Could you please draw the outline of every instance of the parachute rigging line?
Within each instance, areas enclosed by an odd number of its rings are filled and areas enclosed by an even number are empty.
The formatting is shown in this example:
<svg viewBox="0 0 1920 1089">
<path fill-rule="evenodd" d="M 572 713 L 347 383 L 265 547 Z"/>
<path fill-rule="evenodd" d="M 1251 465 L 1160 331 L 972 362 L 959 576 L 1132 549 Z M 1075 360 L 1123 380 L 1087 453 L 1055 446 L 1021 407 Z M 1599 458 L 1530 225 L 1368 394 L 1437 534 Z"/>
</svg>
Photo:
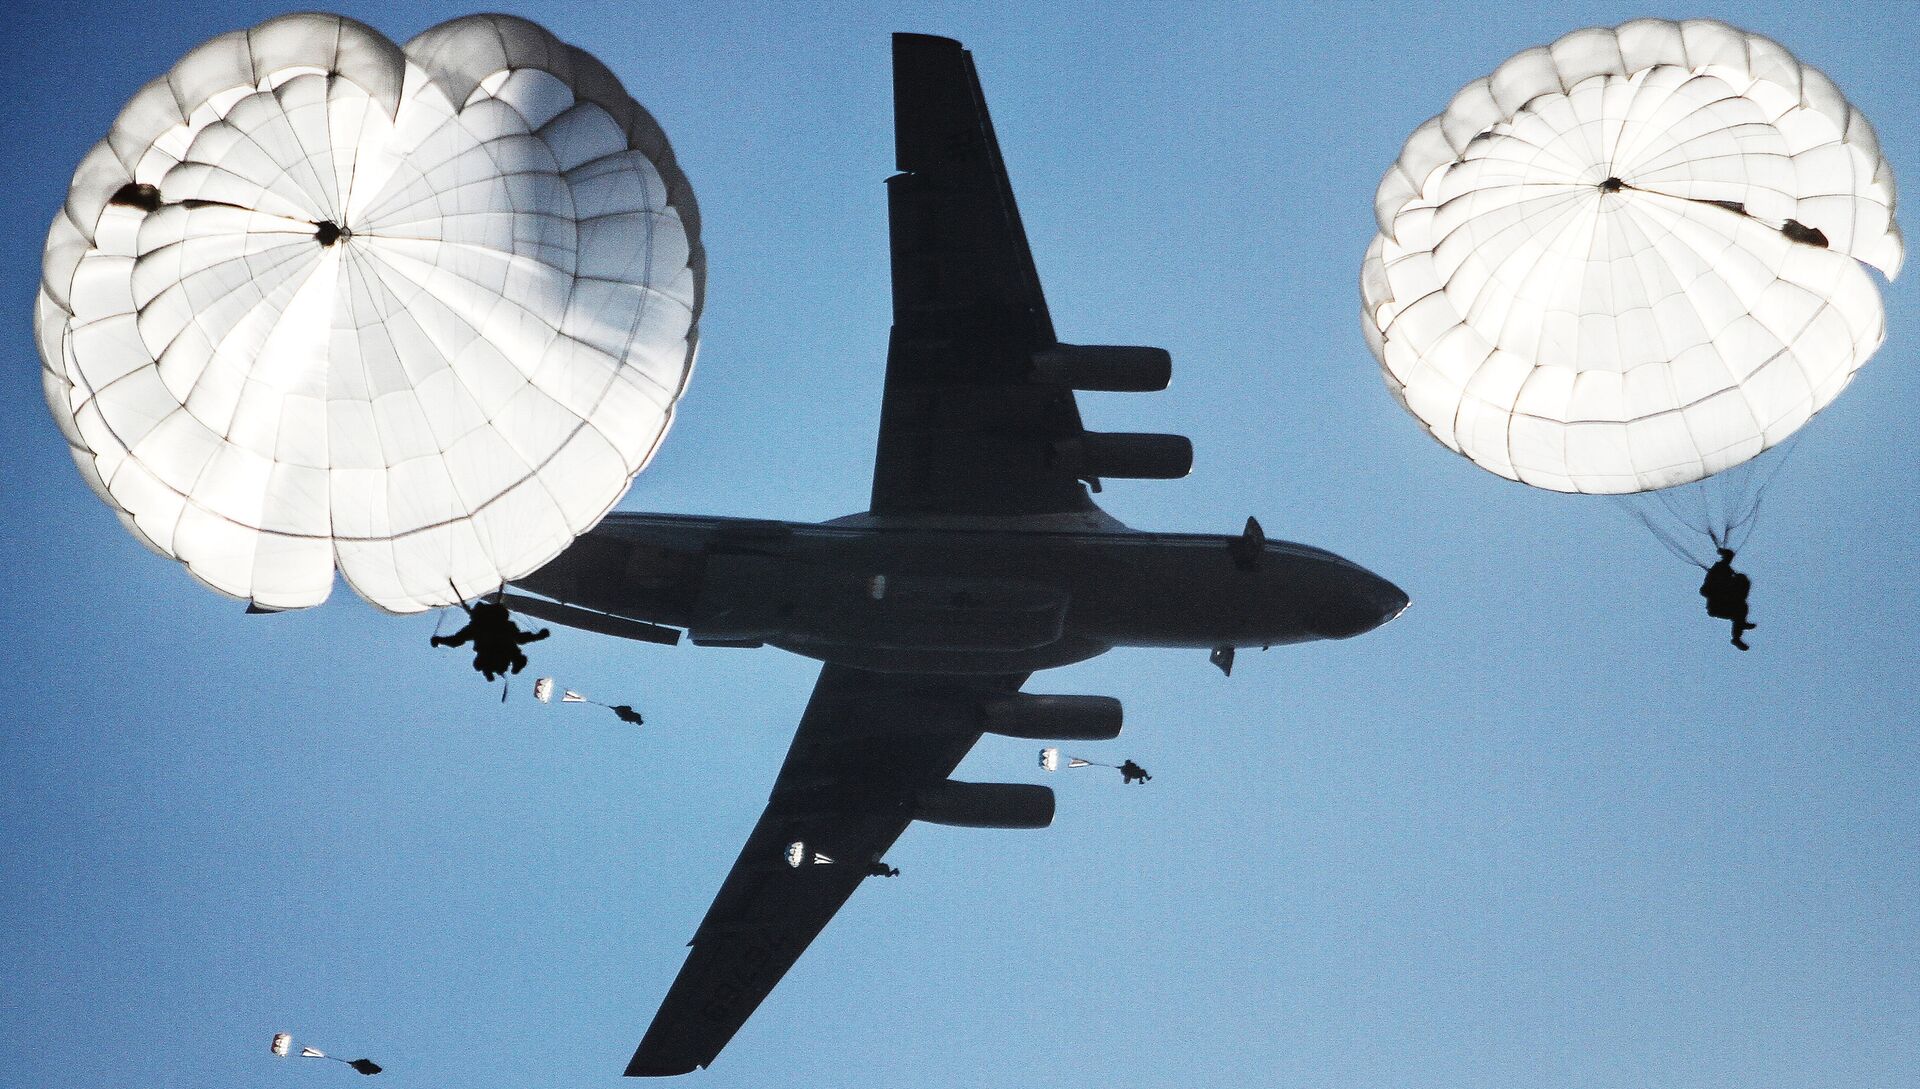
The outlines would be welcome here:
<svg viewBox="0 0 1920 1089">
<path fill-rule="evenodd" d="M 1742 500 L 1743 516 L 1728 527 L 1721 546 L 1737 553 L 1743 546 L 1756 524 L 1761 505 L 1771 485 L 1797 449 L 1801 433 L 1797 432 L 1777 448 L 1782 452 L 1753 488 L 1751 498 Z"/>
<path fill-rule="evenodd" d="M 1711 542 L 1714 548 L 1737 552 L 1744 546 L 1757 524 L 1761 506 L 1774 481 L 1798 447 L 1800 436 L 1798 432 L 1759 457 L 1716 476 L 1675 487 L 1648 492 L 1609 495 L 1619 507 L 1632 515 L 1674 555 L 1703 570 L 1712 564 L 1695 552 L 1687 536 L 1674 529 L 1676 524 Z M 1670 520 L 1664 524 L 1646 505 L 1647 496 L 1658 502 Z"/>
<path fill-rule="evenodd" d="M 1650 514 L 1635 503 L 1633 493 L 1610 496 L 1617 508 L 1625 511 L 1637 519 L 1673 555 L 1687 563 L 1705 570 L 1709 565 L 1701 560 L 1668 528 L 1659 524 Z"/>
<path fill-rule="evenodd" d="M 435 629 L 433 634 L 436 638 L 442 635 L 442 630 L 447 613 L 453 606 L 449 605 L 441 608 L 438 612 Z M 464 608 L 464 601 L 450 578 L 447 584 L 456 602 Z"/>
</svg>

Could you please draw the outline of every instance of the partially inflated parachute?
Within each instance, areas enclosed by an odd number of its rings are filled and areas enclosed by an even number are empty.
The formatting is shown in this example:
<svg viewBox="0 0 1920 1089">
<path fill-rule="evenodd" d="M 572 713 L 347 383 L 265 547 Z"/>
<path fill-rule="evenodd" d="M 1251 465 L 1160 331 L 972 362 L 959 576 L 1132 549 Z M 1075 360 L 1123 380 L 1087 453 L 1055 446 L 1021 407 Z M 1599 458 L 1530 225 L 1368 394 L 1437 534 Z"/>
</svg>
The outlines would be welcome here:
<svg viewBox="0 0 1920 1089">
<path fill-rule="evenodd" d="M 1445 112 L 1419 127 L 1383 180 L 1374 203 L 1379 227 L 1362 269 L 1363 329 L 1393 393 L 1438 441 L 1500 476 L 1563 492 L 1628 493 L 1685 484 L 1740 464 L 1788 438 L 1839 394 L 1885 336 L 1880 294 L 1865 265 L 1893 277 L 1904 253 L 1893 219 L 1895 184 L 1870 126 L 1827 79 L 1772 41 L 1716 22 L 1640 20 L 1612 29 L 1587 29 L 1520 54 L 1459 92 Z"/>
<path fill-rule="evenodd" d="M 561 692 L 561 703 L 581 703 L 594 705 L 611 711 L 620 721 L 637 726 L 644 725 L 643 715 L 630 705 L 611 705 L 591 698 L 575 690 L 558 688 L 554 679 L 550 677 L 537 678 L 534 687 L 534 696 L 541 703 L 551 703 L 556 691 Z"/>
<path fill-rule="evenodd" d="M 384 610 L 406 614 L 474 597 L 537 569 L 598 521 L 647 462 L 667 428 L 694 361 L 705 269 L 693 196 L 659 127 L 598 61 L 523 19 L 494 15 L 463 17 L 426 31 L 402 48 L 357 21 L 297 13 L 210 40 L 136 94 L 80 167 L 48 237 L 36 321 L 46 396 L 85 478 L 138 538 L 216 589 L 272 609 L 308 607 L 327 598 L 336 566 L 358 594 Z"/>
<path fill-rule="evenodd" d="M 1041 769 L 1048 772 L 1054 772 L 1062 767 L 1075 768 L 1095 766 L 1095 762 L 1076 757 L 1068 757 L 1063 761 L 1061 750 L 1056 747 L 1048 747 L 1040 750 L 1038 763 Z M 1102 765 L 1098 766 L 1114 767 L 1114 765 Z"/>
<path fill-rule="evenodd" d="M 299 1056 L 303 1058 L 327 1059 L 345 1064 L 359 1073 L 370 1076 L 380 1074 L 384 1068 L 371 1060 L 363 1058 L 348 1060 L 329 1055 L 317 1048 L 310 1046 L 302 1046 Z M 292 1038 L 290 1033 L 275 1033 L 271 1042 L 270 1053 L 277 1057 L 285 1057 L 290 1054 Z"/>
<path fill-rule="evenodd" d="M 786 846 L 782 854 L 789 867 L 797 869 L 809 864 L 820 865 L 832 864 L 834 859 L 811 848 L 802 841 L 794 841 Z"/>
</svg>

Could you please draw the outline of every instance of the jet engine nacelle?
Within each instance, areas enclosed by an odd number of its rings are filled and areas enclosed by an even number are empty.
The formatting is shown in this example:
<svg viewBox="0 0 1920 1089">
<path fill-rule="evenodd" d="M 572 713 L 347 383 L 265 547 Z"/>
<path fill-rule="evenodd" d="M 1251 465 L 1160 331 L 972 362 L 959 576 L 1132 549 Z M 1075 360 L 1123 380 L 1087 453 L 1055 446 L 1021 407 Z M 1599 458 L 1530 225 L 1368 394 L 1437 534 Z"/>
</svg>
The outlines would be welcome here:
<svg viewBox="0 0 1920 1089">
<path fill-rule="evenodd" d="M 1033 355 L 1033 374 L 1036 379 L 1084 391 L 1153 392 L 1166 389 L 1171 379 L 1171 358 L 1167 350 L 1151 347 L 1105 346 L 1058 344 Z"/>
<path fill-rule="evenodd" d="M 914 817 L 918 820 L 949 826 L 1028 829 L 1049 827 L 1055 812 L 1054 794 L 1049 787 L 1027 784 L 977 783 L 946 780 L 919 791 Z"/>
<path fill-rule="evenodd" d="M 1082 478 L 1178 479 L 1190 473 L 1193 457 L 1192 443 L 1186 436 L 1148 433 L 1101 433 L 1087 432 L 1076 438 L 1057 442 L 1054 448 L 1055 457 L 1075 475 Z"/>
<path fill-rule="evenodd" d="M 1101 696 L 1079 695 L 1016 694 L 991 700 L 983 706 L 983 728 L 992 733 L 1020 739 L 1084 741 L 1109 740 L 1118 736 L 1122 726 L 1122 706 L 1117 699 Z"/>
</svg>

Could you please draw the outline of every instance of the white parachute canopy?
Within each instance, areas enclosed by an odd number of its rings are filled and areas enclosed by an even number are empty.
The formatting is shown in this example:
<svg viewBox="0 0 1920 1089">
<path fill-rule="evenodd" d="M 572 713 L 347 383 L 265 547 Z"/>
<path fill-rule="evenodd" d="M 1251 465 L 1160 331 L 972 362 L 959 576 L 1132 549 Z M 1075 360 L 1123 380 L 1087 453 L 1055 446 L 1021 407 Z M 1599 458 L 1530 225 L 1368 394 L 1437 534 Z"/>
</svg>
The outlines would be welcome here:
<svg viewBox="0 0 1920 1089">
<path fill-rule="evenodd" d="M 289 1033 L 282 1032 L 273 1035 L 270 1049 L 273 1056 L 286 1057 L 290 1051 L 291 1037 Z"/>
<path fill-rule="evenodd" d="M 346 17 L 294 13 L 207 41 L 138 92 L 80 166 L 48 236 L 35 318 L 46 398 L 87 481 L 139 539 L 215 589 L 272 609 L 310 607 L 327 598 L 336 566 L 355 591 L 382 610 L 407 614 L 471 598 L 536 570 L 599 520 L 655 452 L 692 368 L 706 270 L 694 198 L 659 126 L 600 62 L 524 19 L 484 14 L 449 21 L 400 46 Z"/>
<path fill-rule="evenodd" d="M 534 696 L 539 702 L 546 703 L 550 702 L 555 686 L 553 678 L 549 677 L 541 677 L 536 680 L 534 687 Z"/>
<path fill-rule="evenodd" d="M 1374 204 L 1380 231 L 1367 252 L 1361 279 L 1363 330 L 1395 396 L 1440 442 L 1500 476 L 1560 492 L 1625 493 L 1683 484 L 1740 464 L 1787 438 L 1836 397 L 1885 336 L 1880 291 L 1863 264 L 1895 276 L 1904 254 L 1894 219 L 1895 183 L 1869 124 L 1822 73 L 1799 63 L 1778 43 L 1717 22 L 1640 20 L 1611 29 L 1589 28 L 1519 54 L 1458 93 L 1446 111 L 1418 128 L 1382 182 Z"/>
</svg>

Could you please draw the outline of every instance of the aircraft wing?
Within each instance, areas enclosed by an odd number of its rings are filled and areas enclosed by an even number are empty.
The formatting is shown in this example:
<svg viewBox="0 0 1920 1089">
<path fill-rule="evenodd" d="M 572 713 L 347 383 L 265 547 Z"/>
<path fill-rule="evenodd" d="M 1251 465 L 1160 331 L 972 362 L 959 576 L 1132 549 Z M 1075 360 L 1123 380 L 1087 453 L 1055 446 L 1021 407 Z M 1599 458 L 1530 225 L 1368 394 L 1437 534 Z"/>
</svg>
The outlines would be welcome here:
<svg viewBox="0 0 1920 1089">
<path fill-rule="evenodd" d="M 977 709 L 982 700 L 1017 691 L 1026 677 L 939 677 L 873 673 L 825 665 L 764 812 L 690 943 L 691 952 L 625 1072 L 629 1076 L 673 1076 L 708 1066 L 864 879 L 869 864 L 881 858 L 982 734 Z M 787 847 L 797 841 L 833 860 L 825 865 L 806 857 L 798 867 L 788 864 Z"/>
<path fill-rule="evenodd" d="M 1038 359 L 1079 349 L 1058 342 L 970 54 L 957 41 L 921 35 L 893 36 L 897 175 L 888 179 L 894 314 L 871 503 L 874 514 L 1028 515 L 1088 510 L 1084 480 L 1099 486 L 1076 443 L 1084 434 L 1072 388 Z M 1078 388 L 1164 388 L 1167 355 L 1157 349 L 1119 349 L 1154 354 L 1159 384 L 1083 385 Z"/>
</svg>

